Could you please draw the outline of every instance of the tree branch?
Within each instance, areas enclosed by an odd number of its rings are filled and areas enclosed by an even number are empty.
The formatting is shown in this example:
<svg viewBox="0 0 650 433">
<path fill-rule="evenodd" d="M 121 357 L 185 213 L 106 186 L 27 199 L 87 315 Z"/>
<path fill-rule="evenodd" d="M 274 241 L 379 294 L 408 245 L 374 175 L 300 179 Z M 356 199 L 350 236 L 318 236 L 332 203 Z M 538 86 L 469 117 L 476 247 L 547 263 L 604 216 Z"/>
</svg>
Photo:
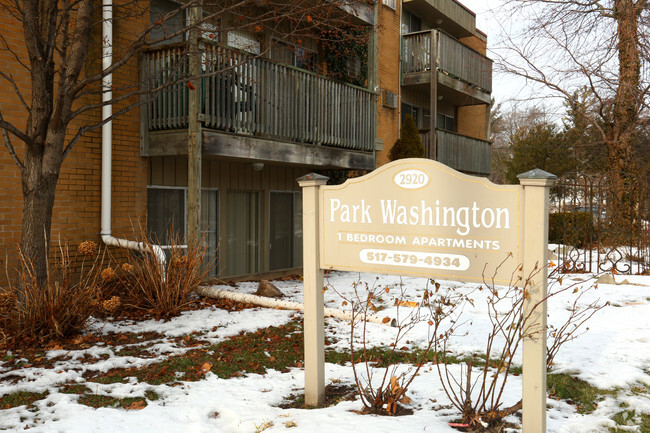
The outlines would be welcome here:
<svg viewBox="0 0 650 433">
<path fill-rule="evenodd" d="M 21 139 L 25 140 L 15 133 L 21 133 L 12 125 L 4 121 L 1 111 L 0 112 L 0 128 L 2 129 L 3 141 L 4 146 L 6 147 L 11 157 L 14 161 L 20 170 L 22 175 L 24 173 L 25 167 L 23 163 L 17 155 L 9 136 L 8 131 L 10 130 Z"/>
<path fill-rule="evenodd" d="M 6 80 L 11 84 L 15 94 L 17 95 L 21 103 L 28 112 L 31 109 L 23 97 L 12 75 L 8 75 L 2 71 L 0 69 L 0 77 L 4 78 Z"/>
</svg>

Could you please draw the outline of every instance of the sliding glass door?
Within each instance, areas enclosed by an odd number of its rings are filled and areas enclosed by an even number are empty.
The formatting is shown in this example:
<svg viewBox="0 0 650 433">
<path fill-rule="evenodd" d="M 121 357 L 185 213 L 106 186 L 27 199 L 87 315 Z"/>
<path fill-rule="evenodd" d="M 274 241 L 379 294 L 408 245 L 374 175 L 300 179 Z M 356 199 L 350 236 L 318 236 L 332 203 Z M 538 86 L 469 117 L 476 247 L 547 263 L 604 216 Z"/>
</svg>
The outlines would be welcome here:
<svg viewBox="0 0 650 433">
<path fill-rule="evenodd" d="M 226 222 L 227 228 L 227 246 L 225 267 L 224 271 L 225 275 L 238 275 L 260 272 L 260 192 L 251 191 L 228 191 L 227 196 Z"/>
</svg>

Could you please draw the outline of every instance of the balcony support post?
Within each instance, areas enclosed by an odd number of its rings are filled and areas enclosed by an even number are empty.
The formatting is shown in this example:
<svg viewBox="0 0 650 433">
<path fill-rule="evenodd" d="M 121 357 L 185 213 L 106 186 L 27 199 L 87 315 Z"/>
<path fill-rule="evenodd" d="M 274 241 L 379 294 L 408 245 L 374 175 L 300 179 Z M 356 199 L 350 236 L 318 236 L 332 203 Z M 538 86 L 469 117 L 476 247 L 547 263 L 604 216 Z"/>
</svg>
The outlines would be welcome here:
<svg viewBox="0 0 650 433">
<path fill-rule="evenodd" d="M 201 125 L 199 121 L 199 115 L 201 91 L 200 67 L 199 40 L 201 32 L 196 23 L 200 21 L 202 13 L 200 5 L 198 4 L 189 9 L 190 34 L 189 39 L 189 55 L 188 108 L 188 140 L 187 144 L 188 164 L 187 217 L 187 243 L 196 243 L 200 239 L 201 191 L 202 139 Z"/>
<path fill-rule="evenodd" d="M 486 134 L 484 139 L 487 141 L 490 141 L 491 135 L 491 115 L 492 103 L 488 104 L 486 104 L 485 117 L 486 126 L 485 130 Z"/>
<path fill-rule="evenodd" d="M 437 121 L 437 105 L 438 99 L 437 88 L 438 64 L 437 66 L 438 52 L 438 32 L 434 30 L 431 30 L 430 37 L 430 51 L 429 55 L 430 67 L 430 121 L 430 142 L 427 150 L 425 148 L 425 157 L 434 160 L 438 160 L 437 149 L 437 137 L 436 133 Z"/>
<path fill-rule="evenodd" d="M 375 92 L 378 80 L 377 75 L 378 63 L 377 59 L 378 55 L 378 31 L 377 27 L 378 19 L 378 13 L 379 1 L 373 6 L 374 10 L 374 20 L 375 22 L 372 33 L 369 38 L 368 43 L 368 68 L 367 87 L 370 92 Z"/>
</svg>

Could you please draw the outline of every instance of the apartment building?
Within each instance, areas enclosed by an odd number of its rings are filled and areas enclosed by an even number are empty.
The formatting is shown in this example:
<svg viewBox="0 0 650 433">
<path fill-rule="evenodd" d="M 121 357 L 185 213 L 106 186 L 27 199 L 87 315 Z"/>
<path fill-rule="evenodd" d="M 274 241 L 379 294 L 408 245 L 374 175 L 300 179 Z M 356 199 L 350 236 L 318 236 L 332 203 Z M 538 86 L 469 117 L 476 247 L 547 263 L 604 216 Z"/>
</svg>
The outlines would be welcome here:
<svg viewBox="0 0 650 433">
<path fill-rule="evenodd" d="M 116 87 L 138 84 L 156 92 L 139 107 L 113 120 L 111 134 L 111 193 L 109 227 L 113 236 L 132 240 L 142 226 L 163 245 L 170 243 L 172 230 L 185 236 L 195 227 L 207 241 L 209 253 L 218 258 L 211 275 L 232 276 L 279 271 L 302 266 L 301 192 L 295 180 L 306 173 L 321 170 L 338 177 L 349 171 L 367 171 L 387 162 L 388 151 L 398 137 L 401 120 L 408 113 L 416 119 L 428 156 L 463 171 L 487 175 L 490 167 L 488 134 L 491 75 L 491 62 L 485 56 L 486 36 L 475 29 L 475 15 L 454 0 L 380 0 L 344 10 L 351 25 L 371 32 L 363 55 L 350 56 L 339 68 L 344 74 L 334 75 L 327 58 L 328 49 L 318 37 L 289 38 L 244 27 L 226 31 L 205 25 L 197 32 L 180 32 L 174 37 L 147 47 L 112 78 Z M 86 239 L 98 239 L 105 229 L 102 216 L 102 133 L 94 131 L 81 140 L 64 164 L 58 187 L 53 219 L 53 238 L 68 240 L 73 246 Z M 0 242 L 9 253 L 20 238 L 21 190 L 19 172 L 5 151 L 0 156 L 5 187 L 0 193 Z M 149 17 L 131 28 L 115 27 L 114 44 L 127 43 L 129 37 L 179 6 L 170 0 L 151 0 Z M 190 17 L 180 13 L 161 29 L 154 30 L 152 38 L 180 29 Z M 5 103 L 16 102 L 5 82 L 0 87 Z M 5 30 L 14 25 L 10 17 L 2 16 L 0 23 Z M 93 112 L 86 120 L 96 122 L 101 114 Z M 3 53 L 0 61 L 16 61 Z"/>
<path fill-rule="evenodd" d="M 492 78 L 492 61 L 485 56 L 488 36 L 476 29 L 476 15 L 458 2 L 449 0 L 403 0 L 402 10 L 401 95 L 401 116 L 412 114 L 420 130 L 426 157 L 437 160 L 458 170 L 478 175 L 488 175 L 490 171 L 489 121 Z"/>
</svg>

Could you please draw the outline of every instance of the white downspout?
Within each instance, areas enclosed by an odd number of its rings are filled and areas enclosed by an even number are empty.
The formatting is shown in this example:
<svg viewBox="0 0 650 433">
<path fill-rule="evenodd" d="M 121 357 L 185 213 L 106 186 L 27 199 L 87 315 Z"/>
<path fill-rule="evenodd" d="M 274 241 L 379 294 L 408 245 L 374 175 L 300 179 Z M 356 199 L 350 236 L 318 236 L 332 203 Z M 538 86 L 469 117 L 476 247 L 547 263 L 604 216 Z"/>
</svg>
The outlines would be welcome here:
<svg viewBox="0 0 650 433">
<path fill-rule="evenodd" d="M 111 233 L 112 173 L 112 120 L 102 124 L 102 154 L 101 177 L 101 230 L 100 234 L 103 242 L 108 246 L 117 247 L 152 253 L 156 256 L 159 263 L 164 267 L 166 260 L 163 249 L 157 245 L 149 245 L 145 243 L 115 238 Z M 106 70 L 112 65 L 112 58 L 113 32 L 112 28 L 113 12 L 112 0 L 104 0 L 102 11 L 102 34 L 103 38 L 102 55 L 102 69 Z M 112 98 L 112 74 L 107 74 L 102 81 L 102 122 L 112 117 L 112 106 L 110 102 Z"/>
</svg>

